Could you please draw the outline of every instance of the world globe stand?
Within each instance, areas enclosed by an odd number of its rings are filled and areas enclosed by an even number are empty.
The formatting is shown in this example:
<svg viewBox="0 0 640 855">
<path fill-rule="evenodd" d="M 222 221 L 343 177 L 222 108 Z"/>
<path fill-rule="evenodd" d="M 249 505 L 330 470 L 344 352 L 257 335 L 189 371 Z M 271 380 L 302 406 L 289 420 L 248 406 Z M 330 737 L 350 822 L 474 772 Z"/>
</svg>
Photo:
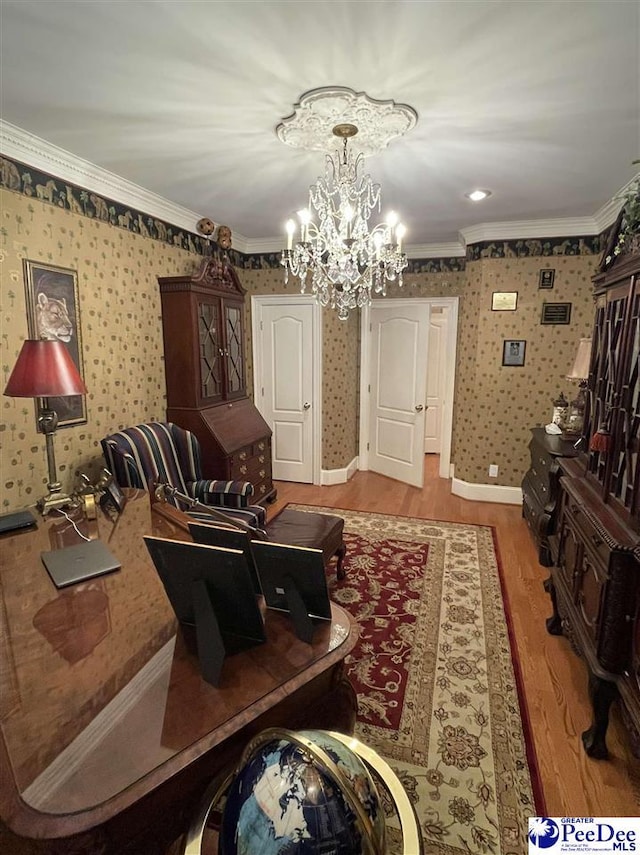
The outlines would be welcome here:
<svg viewBox="0 0 640 855">
<path fill-rule="evenodd" d="M 378 783 L 385 789 L 391 800 L 400 824 L 403 855 L 424 855 L 424 846 L 419 823 L 415 810 L 400 780 L 390 766 L 378 753 L 355 738 L 335 731 L 323 731 L 327 736 L 339 742 L 361 759 Z M 219 855 L 219 832 L 222 820 L 224 803 L 238 770 L 234 765 L 216 776 L 206 790 L 187 832 L 177 846 L 171 848 L 171 855 Z M 297 740 L 299 735 L 273 728 L 260 733 L 247 748 L 246 754 L 255 743 L 265 743 L 275 736 L 286 734 Z M 365 841 L 363 851 L 352 855 L 366 855 L 371 852 L 379 852 L 373 841 Z"/>
</svg>

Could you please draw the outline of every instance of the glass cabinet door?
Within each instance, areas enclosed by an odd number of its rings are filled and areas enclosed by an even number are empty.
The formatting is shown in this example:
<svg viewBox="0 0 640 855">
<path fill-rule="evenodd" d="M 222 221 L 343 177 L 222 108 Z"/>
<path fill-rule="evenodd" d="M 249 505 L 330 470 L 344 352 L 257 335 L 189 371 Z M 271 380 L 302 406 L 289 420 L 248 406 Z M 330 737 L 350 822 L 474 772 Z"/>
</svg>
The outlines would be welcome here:
<svg viewBox="0 0 640 855">
<path fill-rule="evenodd" d="M 593 382 L 587 439 L 597 431 L 607 433 L 606 444 L 599 450 L 589 451 L 588 470 L 601 484 L 603 501 L 616 503 L 632 519 L 638 520 L 640 474 L 638 468 L 638 456 L 640 435 L 640 290 L 629 283 L 613 288 L 597 306 L 592 353 L 592 370 Z"/>
<path fill-rule="evenodd" d="M 219 300 L 208 302 L 198 302 L 198 330 L 200 373 L 200 398 L 210 401 L 218 400 L 222 398 L 223 391 L 222 362 L 223 351 L 221 337 Z"/>
<path fill-rule="evenodd" d="M 244 338 L 243 309 L 241 305 L 225 302 L 223 306 L 225 325 L 225 338 L 226 390 L 226 397 L 231 398 L 245 396 L 245 372 L 243 342 Z"/>
</svg>

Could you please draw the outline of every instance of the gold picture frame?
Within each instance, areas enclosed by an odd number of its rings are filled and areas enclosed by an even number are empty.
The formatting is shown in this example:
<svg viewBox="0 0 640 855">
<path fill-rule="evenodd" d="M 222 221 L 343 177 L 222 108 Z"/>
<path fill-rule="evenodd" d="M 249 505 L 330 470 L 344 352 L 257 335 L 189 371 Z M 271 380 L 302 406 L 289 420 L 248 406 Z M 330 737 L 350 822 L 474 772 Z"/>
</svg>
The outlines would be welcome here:
<svg viewBox="0 0 640 855">
<path fill-rule="evenodd" d="M 27 259 L 23 260 L 29 338 L 59 340 L 65 343 L 80 375 L 84 379 L 77 271 L 70 269 Z M 48 398 L 48 406 L 58 414 L 58 428 L 87 423 L 86 396 L 78 396 Z M 38 404 L 38 409 L 45 407 L 42 398 Z"/>
<path fill-rule="evenodd" d="M 517 303 L 518 292 L 493 292 L 492 295 L 491 311 L 516 311 Z"/>
</svg>

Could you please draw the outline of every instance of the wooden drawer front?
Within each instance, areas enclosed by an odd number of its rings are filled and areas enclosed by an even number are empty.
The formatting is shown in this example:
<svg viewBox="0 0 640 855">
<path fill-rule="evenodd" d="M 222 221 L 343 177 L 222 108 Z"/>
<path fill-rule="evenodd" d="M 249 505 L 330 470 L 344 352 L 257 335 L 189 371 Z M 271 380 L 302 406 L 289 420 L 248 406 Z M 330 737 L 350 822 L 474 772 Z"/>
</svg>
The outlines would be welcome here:
<svg viewBox="0 0 640 855">
<path fill-rule="evenodd" d="M 539 504 L 543 507 L 550 502 L 550 495 L 549 482 L 547 476 L 548 474 L 546 470 L 540 471 L 540 467 L 537 468 L 532 466 L 526 474 L 525 478 L 527 489 L 534 493 Z"/>
<path fill-rule="evenodd" d="M 269 437 L 266 437 L 259 440 L 253 444 L 252 449 L 252 455 L 258 457 L 264 455 L 270 458 L 271 450 L 271 442 Z"/>
<path fill-rule="evenodd" d="M 247 466 L 253 455 L 252 452 L 252 446 L 249 445 L 236 451 L 229 457 L 229 461 L 232 473 L 238 473 L 233 475 L 236 477 L 242 477 L 243 474 L 240 469 L 241 466 Z"/>
<path fill-rule="evenodd" d="M 553 457 L 535 446 L 531 450 L 531 470 L 535 472 L 537 481 L 538 480 L 542 483 L 548 484 L 550 470 L 553 463 Z"/>
<path fill-rule="evenodd" d="M 593 560 L 601 564 L 605 567 L 609 566 L 612 551 L 605 541 L 602 535 L 597 529 L 582 507 L 570 498 L 566 507 L 567 515 L 579 534 L 587 550 L 591 553 Z"/>
<path fill-rule="evenodd" d="M 560 566 L 564 576 L 568 588 L 572 593 L 574 602 L 576 601 L 581 580 L 583 547 L 571 525 L 565 523 L 562 530 Z"/>
<path fill-rule="evenodd" d="M 273 489 L 272 481 L 270 476 L 263 481 L 256 483 L 252 482 L 254 485 L 254 496 L 251 498 L 257 502 Z"/>
<path fill-rule="evenodd" d="M 271 460 L 271 451 L 269 437 L 255 442 L 236 452 L 231 457 L 231 475 L 233 479 L 250 481 L 254 488 L 254 492 L 251 501 L 257 503 L 273 490 Z"/>
<path fill-rule="evenodd" d="M 526 474 L 523 484 L 523 514 L 536 540 L 548 533 L 550 518 L 549 514 L 544 512 L 544 508 L 539 502 L 539 498 L 533 489 L 530 477 L 530 472 Z"/>
<path fill-rule="evenodd" d="M 586 552 L 585 551 L 578 580 L 577 601 L 586 627 L 595 645 L 597 640 L 603 595 L 606 580 L 606 576 Z"/>
<path fill-rule="evenodd" d="M 271 474 L 271 459 L 269 454 L 262 453 L 254 456 L 248 454 L 250 447 L 248 447 L 233 455 L 231 459 L 231 465 L 232 477 L 241 480 L 247 480 L 254 483 L 263 479 Z"/>
<path fill-rule="evenodd" d="M 251 481 L 254 485 L 262 481 L 271 476 L 271 469 L 270 464 L 261 463 L 255 458 L 249 462 L 248 471 L 246 476 L 247 480 Z"/>
</svg>

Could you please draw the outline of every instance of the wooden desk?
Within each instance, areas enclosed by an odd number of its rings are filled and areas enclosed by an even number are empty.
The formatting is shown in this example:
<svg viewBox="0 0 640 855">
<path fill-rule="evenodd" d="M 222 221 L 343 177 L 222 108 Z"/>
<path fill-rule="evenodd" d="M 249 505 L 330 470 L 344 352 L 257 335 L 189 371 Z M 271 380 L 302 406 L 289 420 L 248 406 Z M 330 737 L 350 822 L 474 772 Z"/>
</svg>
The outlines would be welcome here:
<svg viewBox="0 0 640 855">
<path fill-rule="evenodd" d="M 267 643 L 226 659 L 219 689 L 201 680 L 196 656 L 189 652 L 141 537 L 145 533 L 188 539 L 172 522 L 151 513 L 147 494 L 131 490 L 124 515 L 113 520 L 101 513 L 97 521 L 79 523 L 84 532 L 102 539 L 123 564 L 119 572 L 63 590 L 56 590 L 41 562 L 40 551 L 77 542 L 78 537 L 65 519 L 40 520 L 38 528 L 0 538 L 0 781 L 0 850 L 13 853 L 152 853 L 161 852 L 187 826 L 192 808 L 213 774 L 236 759 L 251 736 L 268 726 L 332 728 L 350 732 L 355 720 L 355 694 L 343 674 L 343 658 L 354 648 L 358 630 L 351 616 L 332 604 L 333 622 L 317 628 L 312 646 L 297 640 L 286 616 L 265 611 Z"/>
</svg>

